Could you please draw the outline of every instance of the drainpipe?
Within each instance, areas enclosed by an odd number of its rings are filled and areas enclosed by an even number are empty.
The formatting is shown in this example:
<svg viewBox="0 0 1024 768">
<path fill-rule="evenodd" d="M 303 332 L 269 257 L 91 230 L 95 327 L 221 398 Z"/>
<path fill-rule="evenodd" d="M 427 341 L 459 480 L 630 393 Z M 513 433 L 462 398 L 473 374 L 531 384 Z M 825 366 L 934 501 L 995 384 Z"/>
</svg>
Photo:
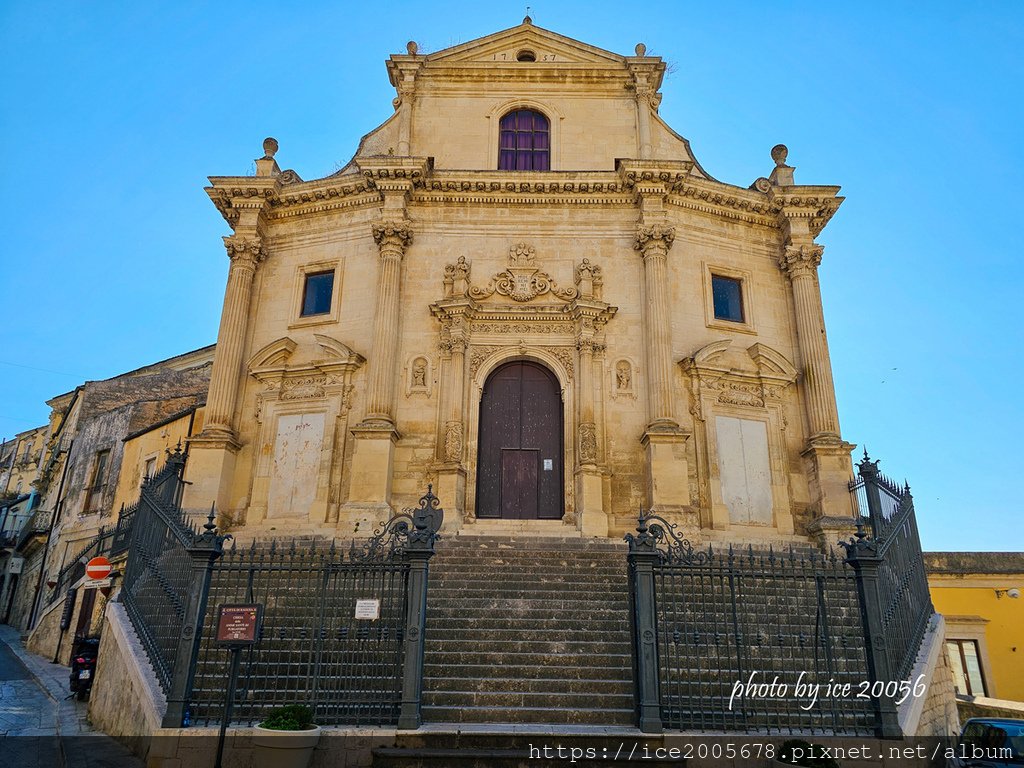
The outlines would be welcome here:
<svg viewBox="0 0 1024 768">
<path fill-rule="evenodd" d="M 28 627 L 30 631 L 35 625 L 41 599 L 41 589 L 46 570 L 46 564 L 54 529 L 64 502 L 63 492 L 70 463 L 70 456 L 74 442 L 72 438 L 65 453 L 66 457 L 57 495 L 57 503 L 52 515 L 40 569 L 39 577 L 36 585 L 32 611 Z"/>
</svg>

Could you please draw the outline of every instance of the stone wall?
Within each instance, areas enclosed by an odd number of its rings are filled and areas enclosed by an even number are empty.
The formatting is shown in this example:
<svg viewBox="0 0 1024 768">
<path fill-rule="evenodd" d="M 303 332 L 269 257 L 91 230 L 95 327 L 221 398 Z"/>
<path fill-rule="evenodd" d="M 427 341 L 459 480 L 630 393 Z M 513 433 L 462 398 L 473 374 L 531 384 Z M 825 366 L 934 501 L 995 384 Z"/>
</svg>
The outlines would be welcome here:
<svg viewBox="0 0 1024 768">
<path fill-rule="evenodd" d="M 89 717 L 94 727 L 121 741 L 139 756 L 145 757 L 150 748 L 150 739 L 159 730 L 162 714 L 166 707 L 166 701 L 139 640 L 132 627 L 122 604 L 112 601 L 106 606 L 95 680 L 90 696 Z"/>
<path fill-rule="evenodd" d="M 928 626 L 909 681 L 913 685 L 921 678 L 925 687 L 925 693 L 921 698 L 910 697 L 901 705 L 899 713 L 900 726 L 907 735 L 919 737 L 951 737 L 959 734 L 959 722 L 953 678 L 945 648 L 945 621 L 941 615 L 935 614 Z"/>
<path fill-rule="evenodd" d="M 41 609 L 36 625 L 31 631 L 26 644 L 28 651 L 51 659 L 56 657 L 61 664 L 69 665 L 74 639 L 74 629 L 78 624 L 84 600 L 84 590 L 78 589 L 75 596 L 75 606 L 70 619 L 69 628 L 62 633 L 60 629 L 60 620 L 67 597 L 65 596 L 51 605 L 44 605 Z M 102 631 L 104 610 L 108 599 L 97 591 L 91 615 L 84 633 L 89 636 L 99 636 Z M 50 590 L 45 590 L 44 603 Z"/>
<path fill-rule="evenodd" d="M 39 547 L 31 556 L 26 558 L 23 567 L 22 573 L 19 575 L 7 623 L 23 632 L 29 628 L 39 576 L 43 558 L 44 547 Z"/>
</svg>

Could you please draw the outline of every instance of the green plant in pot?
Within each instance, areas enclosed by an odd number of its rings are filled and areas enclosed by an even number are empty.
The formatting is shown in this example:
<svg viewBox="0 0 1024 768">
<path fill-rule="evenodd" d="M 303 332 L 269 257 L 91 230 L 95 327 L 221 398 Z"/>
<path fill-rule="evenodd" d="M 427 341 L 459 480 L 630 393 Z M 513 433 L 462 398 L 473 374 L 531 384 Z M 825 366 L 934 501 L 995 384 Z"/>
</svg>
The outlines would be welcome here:
<svg viewBox="0 0 1024 768">
<path fill-rule="evenodd" d="M 281 707 L 270 711 L 267 716 L 256 728 L 253 736 L 254 754 L 254 764 L 263 768 L 307 768 L 320 737 L 321 729 L 312 722 L 312 711 L 308 706 L 295 704 Z"/>
<path fill-rule="evenodd" d="M 783 743 L 777 757 L 773 762 L 779 766 L 801 766 L 805 768 L 841 768 L 838 762 L 830 757 L 823 756 L 824 748 L 820 745 L 796 739 L 790 739 Z"/>
</svg>

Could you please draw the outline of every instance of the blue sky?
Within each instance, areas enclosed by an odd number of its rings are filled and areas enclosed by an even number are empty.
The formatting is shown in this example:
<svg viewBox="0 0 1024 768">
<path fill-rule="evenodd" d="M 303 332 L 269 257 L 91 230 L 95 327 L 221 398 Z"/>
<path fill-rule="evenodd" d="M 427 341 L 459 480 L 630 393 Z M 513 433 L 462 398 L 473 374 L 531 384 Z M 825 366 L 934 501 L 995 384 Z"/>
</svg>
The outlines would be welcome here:
<svg viewBox="0 0 1024 768">
<path fill-rule="evenodd" d="M 690 142 L 701 164 L 718 179 L 745 186 L 771 170 L 770 146 L 786 142 L 800 183 L 841 184 L 847 201 L 819 239 L 826 248 L 821 279 L 844 437 L 868 448 L 886 472 L 911 481 L 926 549 L 1024 549 L 1017 458 L 1022 422 L 1022 322 L 1021 214 L 1010 205 L 1023 179 L 1024 3 L 762 3 L 533 3 L 535 24 L 626 55 L 641 41 L 671 64 L 660 114 Z M 46 421 L 45 400 L 87 379 L 104 378 L 215 341 L 227 264 L 220 238 L 228 229 L 202 190 L 207 175 L 249 174 L 266 135 L 279 138 L 278 160 L 307 179 L 329 174 L 351 157 L 359 138 L 393 112 L 384 59 L 413 39 L 430 52 L 520 23 L 526 5 L 457 3 L 144 3 L 50 3 L 5 1 L 0 8 L 0 63 L 5 79 L 0 114 L 0 202 L 7 213 L 0 250 L 0 280 L 5 310 L 0 340 L 0 435 L 8 436 Z"/>
</svg>

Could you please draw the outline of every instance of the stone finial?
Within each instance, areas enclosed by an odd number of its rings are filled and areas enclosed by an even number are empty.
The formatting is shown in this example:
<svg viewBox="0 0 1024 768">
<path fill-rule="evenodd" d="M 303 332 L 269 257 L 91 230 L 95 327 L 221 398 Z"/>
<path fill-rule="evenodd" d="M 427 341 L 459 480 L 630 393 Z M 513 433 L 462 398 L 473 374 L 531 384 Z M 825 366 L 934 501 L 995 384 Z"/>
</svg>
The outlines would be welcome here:
<svg viewBox="0 0 1024 768">
<path fill-rule="evenodd" d="M 635 55 L 638 57 L 644 57 L 646 54 L 646 45 L 640 41 L 635 47 Z"/>
<path fill-rule="evenodd" d="M 416 55 L 418 52 L 418 44 L 414 41 L 407 41 L 407 51 L 409 55 Z"/>
<path fill-rule="evenodd" d="M 771 150 L 771 157 L 775 164 L 775 167 L 769 177 L 771 184 L 778 186 L 790 186 L 795 184 L 794 177 L 794 168 L 786 164 L 788 153 L 788 148 L 782 144 L 777 144 Z"/>
<path fill-rule="evenodd" d="M 266 137 L 263 142 L 263 149 L 265 153 L 264 159 L 273 159 L 279 148 L 279 143 L 274 137 Z"/>
<path fill-rule="evenodd" d="M 522 23 L 525 25 L 532 25 L 533 20 L 529 14 L 529 7 L 527 7 L 527 14 L 524 18 Z"/>
</svg>

